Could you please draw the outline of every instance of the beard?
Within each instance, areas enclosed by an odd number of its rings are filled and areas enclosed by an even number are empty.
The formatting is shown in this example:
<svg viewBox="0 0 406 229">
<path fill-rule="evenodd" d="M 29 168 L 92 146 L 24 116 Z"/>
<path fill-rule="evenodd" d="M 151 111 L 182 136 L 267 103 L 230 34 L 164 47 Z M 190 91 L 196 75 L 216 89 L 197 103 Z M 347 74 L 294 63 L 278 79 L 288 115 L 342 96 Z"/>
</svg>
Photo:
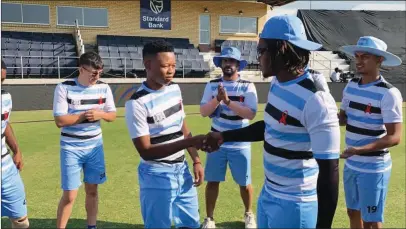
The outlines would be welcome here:
<svg viewBox="0 0 406 229">
<path fill-rule="evenodd" d="M 223 75 L 226 77 L 230 77 L 236 73 L 236 70 L 232 69 L 234 68 L 228 67 L 224 67 L 226 68 L 222 69 Z"/>
</svg>

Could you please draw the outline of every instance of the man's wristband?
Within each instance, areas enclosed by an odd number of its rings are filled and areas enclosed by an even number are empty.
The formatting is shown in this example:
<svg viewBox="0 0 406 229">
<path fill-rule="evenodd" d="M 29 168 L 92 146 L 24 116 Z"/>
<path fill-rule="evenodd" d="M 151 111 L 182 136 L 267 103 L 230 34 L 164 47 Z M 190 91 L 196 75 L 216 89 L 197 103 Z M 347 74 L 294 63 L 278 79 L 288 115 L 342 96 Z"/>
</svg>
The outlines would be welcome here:
<svg viewBox="0 0 406 229">
<path fill-rule="evenodd" d="M 193 165 L 194 166 L 197 164 L 201 164 L 201 162 L 194 162 Z"/>
</svg>

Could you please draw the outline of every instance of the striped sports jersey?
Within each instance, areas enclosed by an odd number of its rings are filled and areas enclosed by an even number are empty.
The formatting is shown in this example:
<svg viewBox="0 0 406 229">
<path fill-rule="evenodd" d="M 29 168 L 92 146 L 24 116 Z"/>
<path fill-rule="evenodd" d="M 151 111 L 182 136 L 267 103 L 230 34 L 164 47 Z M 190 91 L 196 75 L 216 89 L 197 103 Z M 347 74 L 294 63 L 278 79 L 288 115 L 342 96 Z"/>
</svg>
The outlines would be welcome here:
<svg viewBox="0 0 406 229">
<path fill-rule="evenodd" d="M 12 108 L 12 100 L 11 95 L 7 92 L 5 90 L 1 89 L 1 102 L 2 100 L 1 109 L 1 141 L 2 141 L 1 145 L 2 165 L 2 171 L 3 173 L 9 168 L 14 165 L 13 161 L 9 154 L 6 144 L 5 130 L 9 121 L 10 115 Z"/>
<path fill-rule="evenodd" d="M 317 89 L 310 73 L 306 72 L 305 74 L 294 80 L 282 83 L 278 81 L 276 77 L 272 80 L 267 103 L 264 114 L 265 128 L 264 154 L 265 186 L 265 190 L 275 197 L 288 200 L 297 201 L 317 201 L 317 182 L 319 169 L 316 159 L 335 159 L 339 158 L 340 145 L 340 132 L 337 114 L 337 107 L 331 94 Z"/>
<path fill-rule="evenodd" d="M 345 139 L 346 147 L 357 147 L 366 145 L 373 142 L 386 135 L 385 123 L 393 123 L 402 122 L 402 97 L 398 89 L 394 87 L 390 84 L 381 76 L 379 80 L 368 84 L 361 84 L 359 78 L 352 79 L 347 85 L 344 90 L 341 110 L 345 111 L 347 116 L 346 135 Z M 346 165 L 348 168 L 362 172 L 374 173 L 383 172 L 390 169 L 392 165 L 391 157 L 387 148 L 382 150 L 359 155 L 354 155 L 346 160 Z"/>
<path fill-rule="evenodd" d="M 60 116 L 72 114 L 80 114 L 92 109 L 98 109 L 107 112 L 115 112 L 116 110 L 113 96 L 109 85 L 101 81 L 97 81 L 97 84 L 89 86 L 80 85 L 77 78 L 58 83 L 56 87 L 54 97 L 53 112 L 54 116 Z M 102 143 L 102 133 L 100 120 L 92 122 L 86 120 L 81 123 L 70 126 L 63 127 L 61 131 L 61 149 L 71 150 L 69 149 L 80 150 L 86 152 L 91 150 Z"/>
<path fill-rule="evenodd" d="M 201 101 L 201 105 L 205 104 L 217 96 L 218 92 L 218 87 L 221 82 L 225 89 L 230 100 L 238 103 L 250 108 L 255 114 L 257 111 L 257 94 L 256 89 L 254 84 L 246 80 L 240 78 L 234 81 L 228 81 L 221 78 L 212 80 L 206 85 L 204 93 Z M 249 125 L 249 120 L 243 118 L 239 116 L 226 105 L 222 101 L 212 116 L 211 131 L 220 132 L 228 130 L 237 129 L 245 127 Z M 220 147 L 225 148 L 245 148 L 250 146 L 250 143 L 244 142 L 227 142 Z"/>
<path fill-rule="evenodd" d="M 183 107 L 181 91 L 178 85 L 173 82 L 159 90 L 151 90 L 144 81 L 143 83 L 139 88 L 125 104 L 126 114 L 126 121 L 130 136 L 133 139 L 148 135 L 150 136 L 150 140 L 152 145 L 164 144 L 178 141 L 185 138 L 182 131 L 183 122 L 185 118 Z M 147 163 L 151 164 L 158 163 L 167 163 L 171 164 L 185 161 L 184 149 L 173 154 L 163 158 L 158 158 L 154 160 L 145 160 L 141 158 L 142 163 Z"/>
</svg>

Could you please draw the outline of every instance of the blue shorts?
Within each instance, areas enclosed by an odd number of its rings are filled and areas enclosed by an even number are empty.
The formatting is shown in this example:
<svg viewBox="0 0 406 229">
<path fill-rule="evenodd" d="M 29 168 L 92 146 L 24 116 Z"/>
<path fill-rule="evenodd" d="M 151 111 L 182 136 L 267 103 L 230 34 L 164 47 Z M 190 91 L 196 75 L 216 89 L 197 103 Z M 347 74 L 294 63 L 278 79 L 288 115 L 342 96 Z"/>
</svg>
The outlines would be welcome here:
<svg viewBox="0 0 406 229">
<path fill-rule="evenodd" d="M 197 191 L 193 184 L 193 178 L 186 162 L 169 165 L 161 165 L 163 164 L 152 165 L 141 162 L 138 169 L 140 188 L 140 196 L 141 210 L 145 228 L 170 228 L 173 220 L 176 228 L 182 227 L 195 228 L 200 228 L 200 220 L 198 198 Z"/>
<path fill-rule="evenodd" d="M 74 150 L 61 149 L 60 154 L 61 176 L 62 190 L 77 190 L 81 185 L 81 174 L 82 168 L 84 177 L 83 182 L 90 184 L 103 184 L 106 180 L 104 154 L 103 145 L 101 144 L 88 151 L 80 150 Z"/>
<path fill-rule="evenodd" d="M 346 204 L 348 209 L 351 209 L 361 211 L 361 217 L 364 222 L 384 222 L 384 209 L 391 172 L 391 169 L 382 173 L 365 173 L 353 170 L 345 166 L 344 169 L 344 187 Z"/>
<path fill-rule="evenodd" d="M 7 155 L 2 160 L 2 173 L 1 196 L 1 217 L 6 216 L 10 218 L 17 219 L 22 217 L 27 216 L 27 211 L 26 198 L 24 186 L 20 175 L 10 155 Z"/>
<path fill-rule="evenodd" d="M 314 228 L 316 227 L 318 211 L 318 205 L 317 201 L 305 202 L 296 202 L 288 200 L 277 198 L 266 192 L 264 187 L 259 197 L 257 207 L 257 227 L 260 228 Z"/>
<path fill-rule="evenodd" d="M 205 180 L 209 182 L 220 182 L 225 181 L 226 172 L 227 168 L 227 162 L 228 162 L 234 181 L 241 186 L 246 186 L 251 184 L 251 148 L 240 149 L 220 148 L 219 150 L 208 154 L 207 155 L 205 167 Z"/>
</svg>

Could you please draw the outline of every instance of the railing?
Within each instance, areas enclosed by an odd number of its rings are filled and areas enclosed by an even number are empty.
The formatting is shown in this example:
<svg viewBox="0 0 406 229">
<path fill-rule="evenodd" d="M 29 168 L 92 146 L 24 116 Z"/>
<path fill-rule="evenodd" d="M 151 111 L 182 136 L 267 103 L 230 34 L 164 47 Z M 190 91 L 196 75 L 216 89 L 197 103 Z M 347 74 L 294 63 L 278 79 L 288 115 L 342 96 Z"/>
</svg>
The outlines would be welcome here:
<svg viewBox="0 0 406 229">
<path fill-rule="evenodd" d="M 18 58 L 20 62 L 20 66 L 7 66 L 7 68 L 14 69 L 21 69 L 21 79 L 25 78 L 24 77 L 24 69 L 58 69 L 58 79 L 62 78 L 61 77 L 61 69 L 78 69 L 78 67 L 65 67 L 61 66 L 61 59 L 79 59 L 79 57 L 75 56 L 23 56 L 1 55 L 4 57 L 11 57 Z M 40 66 L 26 66 L 31 64 L 23 61 L 24 58 L 36 58 L 41 59 L 52 58 L 56 58 L 57 63 L 57 67 L 52 67 L 42 66 L 42 64 L 35 64 Z M 133 63 L 129 60 L 142 60 L 142 58 L 115 57 L 102 57 L 102 59 L 114 59 L 123 60 L 123 64 L 117 67 L 112 64 L 104 67 L 111 68 L 112 66 L 114 70 L 123 70 L 124 78 L 127 78 L 127 74 L 131 71 L 127 71 L 127 63 Z M 185 72 L 188 70 L 197 70 L 192 67 L 185 67 L 184 62 L 187 61 L 199 60 L 197 59 L 190 59 L 186 60 L 182 60 L 182 77 L 185 78 Z M 134 65 L 130 70 L 139 70 L 143 71 L 146 68 L 136 69 Z M 118 77 L 116 75 L 108 73 L 103 73 L 103 74 L 114 77 Z M 64 78 L 67 78 L 77 71 L 75 71 Z M 213 70 L 209 67 L 209 72 Z M 177 67 L 175 71 L 180 71 Z M 202 65 L 201 70 L 204 72 Z M 139 77 L 136 75 L 137 79 Z"/>
<path fill-rule="evenodd" d="M 75 20 L 75 39 L 77 46 L 76 44 L 77 49 L 77 53 L 79 53 L 79 56 L 85 52 L 85 50 L 82 37 L 81 34 L 78 22 L 78 20 Z"/>
</svg>

